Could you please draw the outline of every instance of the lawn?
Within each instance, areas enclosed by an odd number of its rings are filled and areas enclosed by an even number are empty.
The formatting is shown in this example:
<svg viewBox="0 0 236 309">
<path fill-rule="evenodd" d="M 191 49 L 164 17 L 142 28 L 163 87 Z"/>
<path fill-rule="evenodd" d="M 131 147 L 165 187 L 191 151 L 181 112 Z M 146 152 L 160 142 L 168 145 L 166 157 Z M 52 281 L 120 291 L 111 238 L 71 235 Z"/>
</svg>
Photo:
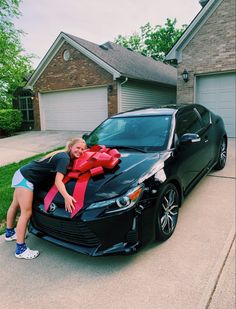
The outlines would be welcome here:
<svg viewBox="0 0 236 309">
<path fill-rule="evenodd" d="M 28 163 L 45 155 L 47 153 L 43 153 L 23 160 L 17 163 L 14 163 L 0 167 L 0 195 L 1 199 L 0 204 L 0 235 L 5 232 L 6 222 L 6 214 L 12 200 L 13 190 L 15 189 L 11 188 L 11 184 L 12 178 L 16 170 Z M 57 150 L 62 148 L 58 148 L 51 151 Z"/>
</svg>

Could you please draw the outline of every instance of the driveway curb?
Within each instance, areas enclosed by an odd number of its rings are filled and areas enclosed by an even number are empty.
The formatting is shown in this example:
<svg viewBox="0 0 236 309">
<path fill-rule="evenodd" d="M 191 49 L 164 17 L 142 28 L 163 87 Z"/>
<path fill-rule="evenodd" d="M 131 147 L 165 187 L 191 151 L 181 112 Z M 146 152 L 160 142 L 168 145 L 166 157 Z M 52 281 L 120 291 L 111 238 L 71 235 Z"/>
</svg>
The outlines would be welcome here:
<svg viewBox="0 0 236 309">
<path fill-rule="evenodd" d="M 225 242 L 225 244 L 212 270 L 211 275 L 209 278 L 208 283 L 201 298 L 199 303 L 196 309 L 206 309 L 208 308 L 210 304 L 215 291 L 219 280 L 226 262 L 235 239 L 235 228 L 234 224 L 233 224 L 229 234 Z"/>
</svg>

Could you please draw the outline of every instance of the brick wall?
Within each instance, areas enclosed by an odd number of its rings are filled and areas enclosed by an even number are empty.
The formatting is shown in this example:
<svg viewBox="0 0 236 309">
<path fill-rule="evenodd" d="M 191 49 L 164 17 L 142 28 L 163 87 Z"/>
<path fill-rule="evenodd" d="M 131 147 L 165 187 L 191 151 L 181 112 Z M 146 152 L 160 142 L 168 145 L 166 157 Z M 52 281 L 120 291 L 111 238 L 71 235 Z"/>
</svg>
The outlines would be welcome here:
<svg viewBox="0 0 236 309">
<path fill-rule="evenodd" d="M 235 50 L 235 0 L 224 0 L 201 28 L 198 32 L 185 48 L 182 52 L 182 62 L 178 64 L 177 96 L 177 102 L 190 103 L 194 103 L 194 79 L 195 75 L 199 74 L 231 71 L 235 70 L 235 59 L 236 55 Z M 181 74 L 185 68 L 189 73 L 189 80 L 186 84 L 182 79 Z"/>
<path fill-rule="evenodd" d="M 45 69 L 37 81 L 34 86 L 34 91 L 37 93 L 34 102 L 35 129 L 40 129 L 39 105 L 38 96 L 38 92 L 70 89 L 97 86 L 112 85 L 112 91 L 108 95 L 108 116 L 117 113 L 117 89 L 116 84 L 113 80 L 112 75 L 67 43 L 64 43 L 63 45 Z M 66 62 L 63 58 L 63 53 L 66 49 L 70 51 L 71 58 Z"/>
</svg>

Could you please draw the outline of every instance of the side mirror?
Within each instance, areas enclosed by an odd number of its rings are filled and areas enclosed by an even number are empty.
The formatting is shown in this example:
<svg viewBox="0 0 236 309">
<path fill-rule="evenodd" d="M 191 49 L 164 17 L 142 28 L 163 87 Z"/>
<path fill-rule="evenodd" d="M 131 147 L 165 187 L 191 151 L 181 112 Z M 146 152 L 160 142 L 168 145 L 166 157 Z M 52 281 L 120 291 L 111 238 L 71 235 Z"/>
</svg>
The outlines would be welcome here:
<svg viewBox="0 0 236 309">
<path fill-rule="evenodd" d="M 86 133 L 82 135 L 82 138 L 86 141 L 89 135 L 90 134 Z"/>
<path fill-rule="evenodd" d="M 179 138 L 179 144 L 186 144 L 200 142 L 201 140 L 201 139 L 198 134 L 192 133 L 187 133 L 183 135 Z"/>
</svg>

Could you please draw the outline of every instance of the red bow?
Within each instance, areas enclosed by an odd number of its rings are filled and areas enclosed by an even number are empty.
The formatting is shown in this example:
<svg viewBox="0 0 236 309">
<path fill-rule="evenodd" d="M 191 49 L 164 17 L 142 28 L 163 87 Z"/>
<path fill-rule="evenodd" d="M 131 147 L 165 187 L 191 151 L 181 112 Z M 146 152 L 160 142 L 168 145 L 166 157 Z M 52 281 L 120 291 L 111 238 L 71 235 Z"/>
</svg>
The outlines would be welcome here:
<svg viewBox="0 0 236 309">
<path fill-rule="evenodd" d="M 92 147 L 84 152 L 79 158 L 74 161 L 73 167 L 71 171 L 64 177 L 63 182 L 64 184 L 74 177 L 77 181 L 74 189 L 73 196 L 76 200 L 75 207 L 71 214 L 71 218 L 76 214 L 77 214 L 84 204 L 84 199 L 87 185 L 90 177 L 99 175 L 105 173 L 103 168 L 110 169 L 114 168 L 119 162 L 120 154 L 117 149 L 112 149 L 97 145 Z M 59 192 L 55 184 L 54 184 L 47 194 L 44 200 L 44 205 L 45 211 L 47 211 L 55 196 Z"/>
</svg>

